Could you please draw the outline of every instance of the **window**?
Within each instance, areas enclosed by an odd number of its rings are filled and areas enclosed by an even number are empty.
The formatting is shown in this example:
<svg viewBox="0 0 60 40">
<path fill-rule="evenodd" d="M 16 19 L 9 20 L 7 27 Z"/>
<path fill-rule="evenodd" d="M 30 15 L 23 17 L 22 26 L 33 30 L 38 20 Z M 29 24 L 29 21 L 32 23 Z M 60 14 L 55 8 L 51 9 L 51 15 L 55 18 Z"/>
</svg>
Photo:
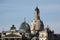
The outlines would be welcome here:
<svg viewBox="0 0 60 40">
<path fill-rule="evenodd" d="M 44 34 L 40 34 L 40 38 L 43 38 L 44 36 Z"/>
<path fill-rule="evenodd" d="M 8 38 L 5 38 L 5 40 L 8 40 Z"/>
<path fill-rule="evenodd" d="M 21 35 L 23 34 L 21 33 L 20 33 Z"/>
<path fill-rule="evenodd" d="M 14 40 L 14 38 L 11 38 L 11 40 Z"/>
<path fill-rule="evenodd" d="M 19 38 L 16 39 L 19 40 Z"/>
<path fill-rule="evenodd" d="M 44 34 L 42 34 L 42 37 L 44 37 Z"/>
</svg>

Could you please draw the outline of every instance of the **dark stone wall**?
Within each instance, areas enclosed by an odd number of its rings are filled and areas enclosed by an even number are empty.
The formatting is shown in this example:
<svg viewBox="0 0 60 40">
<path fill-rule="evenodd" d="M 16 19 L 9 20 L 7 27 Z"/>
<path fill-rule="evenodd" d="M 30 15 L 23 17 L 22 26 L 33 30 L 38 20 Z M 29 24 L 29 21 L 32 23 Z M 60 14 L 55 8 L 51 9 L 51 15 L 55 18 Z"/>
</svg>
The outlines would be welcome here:
<svg viewBox="0 0 60 40">
<path fill-rule="evenodd" d="M 60 40 L 60 34 L 54 34 L 54 40 Z"/>
</svg>

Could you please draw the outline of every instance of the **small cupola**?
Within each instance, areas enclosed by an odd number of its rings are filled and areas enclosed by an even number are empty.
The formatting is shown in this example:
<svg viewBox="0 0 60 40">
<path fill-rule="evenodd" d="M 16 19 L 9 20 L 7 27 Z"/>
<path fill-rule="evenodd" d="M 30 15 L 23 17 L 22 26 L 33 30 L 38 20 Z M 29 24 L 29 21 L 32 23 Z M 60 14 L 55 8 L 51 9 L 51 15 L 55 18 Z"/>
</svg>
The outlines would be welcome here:
<svg viewBox="0 0 60 40">
<path fill-rule="evenodd" d="M 13 24 L 12 27 L 11 26 L 10 31 L 16 31 L 16 28 Z"/>
</svg>

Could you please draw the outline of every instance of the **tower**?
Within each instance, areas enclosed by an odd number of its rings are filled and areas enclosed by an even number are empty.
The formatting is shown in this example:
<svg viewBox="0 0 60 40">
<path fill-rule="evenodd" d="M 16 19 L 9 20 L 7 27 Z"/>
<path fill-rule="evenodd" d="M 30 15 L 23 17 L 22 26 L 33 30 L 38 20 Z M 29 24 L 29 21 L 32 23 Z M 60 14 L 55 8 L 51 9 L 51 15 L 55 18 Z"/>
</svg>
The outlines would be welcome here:
<svg viewBox="0 0 60 40">
<path fill-rule="evenodd" d="M 39 14 L 40 12 L 38 6 L 36 6 L 34 13 L 34 18 L 31 23 L 30 26 L 31 34 L 35 34 L 39 32 L 40 31 L 44 30 L 44 25 L 40 18 Z"/>
</svg>

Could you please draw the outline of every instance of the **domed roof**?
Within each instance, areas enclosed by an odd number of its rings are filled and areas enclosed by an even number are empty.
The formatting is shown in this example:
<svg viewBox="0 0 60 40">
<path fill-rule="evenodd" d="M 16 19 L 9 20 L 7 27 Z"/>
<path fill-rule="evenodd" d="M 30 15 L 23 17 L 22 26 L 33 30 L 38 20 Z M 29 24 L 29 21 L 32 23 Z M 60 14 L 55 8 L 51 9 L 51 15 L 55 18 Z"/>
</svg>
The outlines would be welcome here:
<svg viewBox="0 0 60 40">
<path fill-rule="evenodd" d="M 29 24 L 24 21 L 21 25 L 20 27 L 20 31 L 25 32 L 30 32 L 30 28 Z"/>
</svg>

